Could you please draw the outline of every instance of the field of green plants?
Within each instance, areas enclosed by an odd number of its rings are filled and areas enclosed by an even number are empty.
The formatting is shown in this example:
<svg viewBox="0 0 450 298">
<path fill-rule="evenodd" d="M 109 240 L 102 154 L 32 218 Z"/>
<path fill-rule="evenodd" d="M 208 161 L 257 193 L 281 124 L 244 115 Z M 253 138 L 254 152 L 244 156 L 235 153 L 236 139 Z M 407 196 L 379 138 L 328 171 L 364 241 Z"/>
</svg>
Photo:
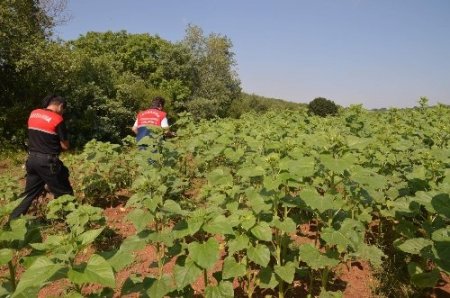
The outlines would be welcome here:
<svg viewBox="0 0 450 298">
<path fill-rule="evenodd" d="M 2 169 L 0 177 L 0 219 L 3 226 L 0 232 L 0 297 L 35 297 L 44 287 L 63 281 L 64 297 L 153 297 L 261 297 L 298 297 L 294 289 L 299 285 L 312 297 L 342 297 L 344 292 L 336 284 L 336 267 L 366 261 L 379 282 L 372 290 L 373 297 L 431 296 L 435 288 L 448 280 L 450 268 L 450 107 L 440 105 L 411 109 L 392 109 L 382 112 L 366 111 L 360 105 L 341 110 L 338 116 L 322 118 L 298 111 L 269 112 L 263 115 L 249 114 L 240 118 L 195 122 L 186 114 L 176 122 L 177 138 L 163 140 L 161 132 L 153 132 L 159 137 L 143 140 L 151 149 L 139 152 L 131 136 L 120 145 L 90 141 L 81 153 L 62 156 L 69 168 L 76 193 L 75 197 L 66 196 L 38 205 L 41 209 L 7 225 L 7 219 L 21 190 L 20 177 Z M 108 225 L 103 210 L 122 201 L 125 214 L 122 223 L 132 225 L 135 231 L 126 237 L 114 237 L 116 231 Z M 130 274 L 125 281 L 118 282 L 122 272 L 139 261 L 136 252 L 148 246 L 153 247 L 157 258 L 149 274 Z M 200 293 L 193 285 L 200 279 L 204 286 Z"/>
</svg>

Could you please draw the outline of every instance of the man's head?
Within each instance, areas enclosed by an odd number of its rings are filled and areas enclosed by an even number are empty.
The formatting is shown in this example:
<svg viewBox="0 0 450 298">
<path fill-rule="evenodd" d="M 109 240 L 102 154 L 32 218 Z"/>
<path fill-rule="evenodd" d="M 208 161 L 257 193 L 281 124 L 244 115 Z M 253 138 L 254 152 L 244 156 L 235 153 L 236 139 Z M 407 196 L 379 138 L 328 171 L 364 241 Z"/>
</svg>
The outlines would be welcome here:
<svg viewBox="0 0 450 298">
<path fill-rule="evenodd" d="M 153 99 L 151 108 L 160 109 L 160 110 L 164 108 L 165 100 L 163 97 L 158 96 L 154 98 Z"/>
<path fill-rule="evenodd" d="M 66 100 L 62 97 L 58 95 L 52 94 L 43 99 L 43 107 L 52 110 L 57 113 L 62 115 L 66 107 Z"/>
</svg>

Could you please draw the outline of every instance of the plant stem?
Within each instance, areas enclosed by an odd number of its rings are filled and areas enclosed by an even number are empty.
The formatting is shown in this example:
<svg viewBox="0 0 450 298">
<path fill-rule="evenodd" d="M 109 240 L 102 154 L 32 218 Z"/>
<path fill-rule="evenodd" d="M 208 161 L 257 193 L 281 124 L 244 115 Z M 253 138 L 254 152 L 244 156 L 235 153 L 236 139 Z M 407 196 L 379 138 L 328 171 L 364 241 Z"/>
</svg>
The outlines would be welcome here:
<svg viewBox="0 0 450 298">
<path fill-rule="evenodd" d="M 205 290 L 208 284 L 207 270 L 205 268 L 203 271 L 204 282 L 205 288 Z"/>
<path fill-rule="evenodd" d="M 327 266 L 324 270 L 323 268 L 321 279 L 322 285 L 322 289 L 323 287 L 326 291 L 326 285 L 327 285 L 329 270 Z"/>
<path fill-rule="evenodd" d="M 248 282 L 247 287 L 247 297 L 251 298 L 253 294 L 253 287 L 251 285 L 252 278 L 252 274 L 249 268 L 248 267 L 248 261 L 247 263 L 247 284 Z"/>
<path fill-rule="evenodd" d="M 15 292 L 16 288 L 16 281 L 15 272 L 15 268 L 11 260 L 10 262 L 9 260 L 8 264 L 10 275 L 10 279 L 12 287 L 12 288 Z"/>
<path fill-rule="evenodd" d="M 280 298 L 284 298 L 284 283 L 285 285 L 284 281 L 280 281 L 279 286 L 279 290 L 278 297 Z"/>
</svg>

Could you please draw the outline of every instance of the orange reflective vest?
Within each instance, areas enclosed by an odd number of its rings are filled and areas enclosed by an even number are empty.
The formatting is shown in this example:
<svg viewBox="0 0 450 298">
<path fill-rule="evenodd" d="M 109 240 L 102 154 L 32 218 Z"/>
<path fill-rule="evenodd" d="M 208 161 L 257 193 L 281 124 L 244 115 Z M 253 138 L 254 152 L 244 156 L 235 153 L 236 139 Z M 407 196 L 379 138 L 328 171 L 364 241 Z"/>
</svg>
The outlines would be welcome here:
<svg viewBox="0 0 450 298">
<path fill-rule="evenodd" d="M 148 126 L 161 126 L 161 124 L 162 120 L 166 117 L 166 113 L 157 109 L 147 109 L 149 110 L 142 111 L 138 113 L 137 118 L 137 128 Z"/>
<path fill-rule="evenodd" d="M 28 129 L 35 130 L 54 135 L 57 135 L 56 127 L 63 121 L 63 117 L 57 113 L 50 110 L 42 109 L 37 109 L 32 111 L 28 120 Z"/>
</svg>

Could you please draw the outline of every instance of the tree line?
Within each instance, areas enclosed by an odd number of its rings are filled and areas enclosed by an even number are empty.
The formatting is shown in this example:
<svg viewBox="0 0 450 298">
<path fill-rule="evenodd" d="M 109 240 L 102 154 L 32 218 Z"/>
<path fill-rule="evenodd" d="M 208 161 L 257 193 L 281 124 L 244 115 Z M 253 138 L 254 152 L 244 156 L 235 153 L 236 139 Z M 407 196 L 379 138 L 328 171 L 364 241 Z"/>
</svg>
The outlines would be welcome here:
<svg viewBox="0 0 450 298">
<path fill-rule="evenodd" d="M 118 142 L 130 132 L 129 128 L 138 110 L 148 107 L 152 98 L 157 95 L 165 96 L 168 101 L 167 108 L 174 122 L 181 112 L 189 112 L 197 119 L 207 119 L 215 117 L 237 117 L 247 111 L 263 112 L 271 108 L 292 107 L 300 105 L 243 93 L 237 72 L 232 42 L 227 36 L 213 33 L 206 36 L 200 26 L 187 25 L 184 40 L 177 42 L 171 42 L 156 35 L 145 34 L 132 34 L 125 31 L 113 32 L 89 32 L 74 40 L 67 41 L 56 39 L 53 34 L 57 18 L 49 9 L 49 1 L 17 0 L 5 0 L 0 3 L 0 139 L 4 144 L 21 144 L 26 136 L 26 120 L 31 109 L 41 105 L 41 100 L 50 93 L 59 93 L 68 100 L 67 125 L 72 134 L 71 139 L 74 145 L 81 146 L 91 139 Z"/>
</svg>

